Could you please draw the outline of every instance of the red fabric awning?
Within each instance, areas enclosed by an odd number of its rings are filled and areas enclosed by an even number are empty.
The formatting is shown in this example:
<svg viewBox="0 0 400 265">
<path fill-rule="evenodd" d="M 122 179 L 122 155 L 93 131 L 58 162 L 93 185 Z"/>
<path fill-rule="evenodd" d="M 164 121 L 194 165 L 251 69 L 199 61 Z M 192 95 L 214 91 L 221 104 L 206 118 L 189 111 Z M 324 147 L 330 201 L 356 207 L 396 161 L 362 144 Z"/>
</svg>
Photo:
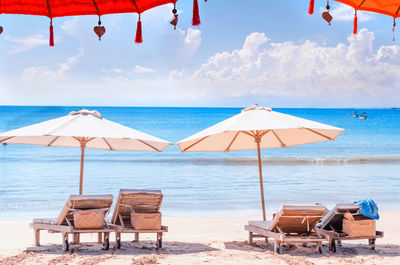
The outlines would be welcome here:
<svg viewBox="0 0 400 265">
<path fill-rule="evenodd" d="M 81 15 L 100 15 L 120 13 L 142 13 L 147 10 L 161 5 L 178 2 L 175 0 L 0 0 L 0 14 L 14 14 L 35 15 L 46 16 L 50 18 Z"/>
</svg>

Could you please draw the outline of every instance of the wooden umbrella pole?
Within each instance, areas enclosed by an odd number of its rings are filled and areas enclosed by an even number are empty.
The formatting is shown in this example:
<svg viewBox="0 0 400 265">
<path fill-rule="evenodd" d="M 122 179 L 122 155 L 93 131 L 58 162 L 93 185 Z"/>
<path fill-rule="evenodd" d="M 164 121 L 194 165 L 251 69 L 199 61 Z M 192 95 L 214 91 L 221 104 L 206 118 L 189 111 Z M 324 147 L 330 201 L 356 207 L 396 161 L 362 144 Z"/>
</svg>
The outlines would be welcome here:
<svg viewBox="0 0 400 265">
<path fill-rule="evenodd" d="M 263 220 L 266 221 L 265 201 L 264 198 L 263 180 L 262 173 L 261 153 L 260 148 L 260 137 L 257 137 L 256 135 L 255 139 L 257 146 L 258 157 L 259 175 L 260 183 L 261 199 L 263 215 Z"/>
<path fill-rule="evenodd" d="M 81 144 L 81 157 L 80 174 L 80 180 L 79 195 L 82 195 L 83 180 L 84 162 L 84 156 L 86 144 L 86 139 L 82 138 L 80 142 Z"/>
</svg>

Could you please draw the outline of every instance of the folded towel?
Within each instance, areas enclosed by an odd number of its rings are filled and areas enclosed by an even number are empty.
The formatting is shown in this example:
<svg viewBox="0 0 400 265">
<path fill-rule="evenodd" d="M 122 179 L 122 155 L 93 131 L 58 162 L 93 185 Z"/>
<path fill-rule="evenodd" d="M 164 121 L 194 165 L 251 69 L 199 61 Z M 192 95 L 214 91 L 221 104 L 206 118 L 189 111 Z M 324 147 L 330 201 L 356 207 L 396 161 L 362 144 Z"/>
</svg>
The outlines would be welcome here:
<svg viewBox="0 0 400 265">
<path fill-rule="evenodd" d="M 359 213 L 365 216 L 369 217 L 373 219 L 379 220 L 378 208 L 377 207 L 375 203 L 372 199 L 363 199 L 365 200 L 361 200 L 354 202 L 360 206 L 360 208 Z"/>
</svg>

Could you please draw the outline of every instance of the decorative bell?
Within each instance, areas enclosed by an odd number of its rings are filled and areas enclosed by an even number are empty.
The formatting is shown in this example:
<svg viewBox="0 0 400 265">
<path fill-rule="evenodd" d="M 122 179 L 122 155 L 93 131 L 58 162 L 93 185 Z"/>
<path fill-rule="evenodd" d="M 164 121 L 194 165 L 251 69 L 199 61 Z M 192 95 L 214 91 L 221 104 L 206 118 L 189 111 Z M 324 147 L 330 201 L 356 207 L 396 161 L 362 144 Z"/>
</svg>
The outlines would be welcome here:
<svg viewBox="0 0 400 265">
<path fill-rule="evenodd" d="M 94 27 L 94 31 L 97 35 L 99 37 L 99 41 L 101 41 L 101 37 L 106 33 L 106 30 L 104 26 L 101 26 L 101 21 L 99 21 L 98 24 L 99 25 Z"/>
<path fill-rule="evenodd" d="M 174 26 L 174 29 L 176 29 L 176 26 L 178 22 L 178 15 L 175 14 L 173 18 L 171 19 L 170 24 Z"/>
<path fill-rule="evenodd" d="M 327 24 L 331 25 L 330 21 L 331 22 L 333 18 L 328 11 L 326 11 L 322 13 L 323 20 L 324 19 L 329 23 Z"/>
</svg>

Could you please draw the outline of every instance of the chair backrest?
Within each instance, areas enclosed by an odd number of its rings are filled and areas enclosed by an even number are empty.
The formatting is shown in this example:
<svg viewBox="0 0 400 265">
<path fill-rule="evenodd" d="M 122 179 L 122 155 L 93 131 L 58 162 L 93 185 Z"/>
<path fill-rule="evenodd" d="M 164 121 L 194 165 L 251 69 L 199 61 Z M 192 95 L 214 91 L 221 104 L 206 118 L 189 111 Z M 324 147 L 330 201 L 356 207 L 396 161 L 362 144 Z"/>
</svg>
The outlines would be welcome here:
<svg viewBox="0 0 400 265">
<path fill-rule="evenodd" d="M 125 189 L 121 189 L 117 200 L 112 218 L 110 223 L 120 225 L 121 223 L 119 217 L 120 214 L 125 219 L 123 220 L 130 219 L 130 214 L 132 210 L 139 213 L 154 213 L 159 212 L 162 202 L 163 196 L 160 190 L 141 190 Z"/>
<path fill-rule="evenodd" d="M 360 208 L 358 204 L 337 204 L 334 208 L 329 211 L 322 219 L 320 223 L 317 224 L 317 227 L 323 229 L 329 230 L 333 230 L 336 232 L 341 232 L 343 228 L 342 229 L 342 224 L 345 212 L 349 212 L 353 214 L 354 214 L 358 213 Z"/>
<path fill-rule="evenodd" d="M 67 223 L 66 218 L 73 224 L 73 219 L 72 215 L 75 209 L 76 210 L 98 209 L 105 208 L 110 208 L 112 204 L 113 200 L 113 195 L 71 195 L 68 199 L 64 207 L 56 220 L 56 225 L 66 225 Z"/>
<path fill-rule="evenodd" d="M 292 233 L 301 234 L 306 234 L 311 232 L 315 227 L 315 226 L 324 215 L 325 213 L 325 207 L 322 205 L 283 205 L 278 213 L 273 220 L 269 230 L 275 232 L 282 232 L 286 234 Z"/>
</svg>

